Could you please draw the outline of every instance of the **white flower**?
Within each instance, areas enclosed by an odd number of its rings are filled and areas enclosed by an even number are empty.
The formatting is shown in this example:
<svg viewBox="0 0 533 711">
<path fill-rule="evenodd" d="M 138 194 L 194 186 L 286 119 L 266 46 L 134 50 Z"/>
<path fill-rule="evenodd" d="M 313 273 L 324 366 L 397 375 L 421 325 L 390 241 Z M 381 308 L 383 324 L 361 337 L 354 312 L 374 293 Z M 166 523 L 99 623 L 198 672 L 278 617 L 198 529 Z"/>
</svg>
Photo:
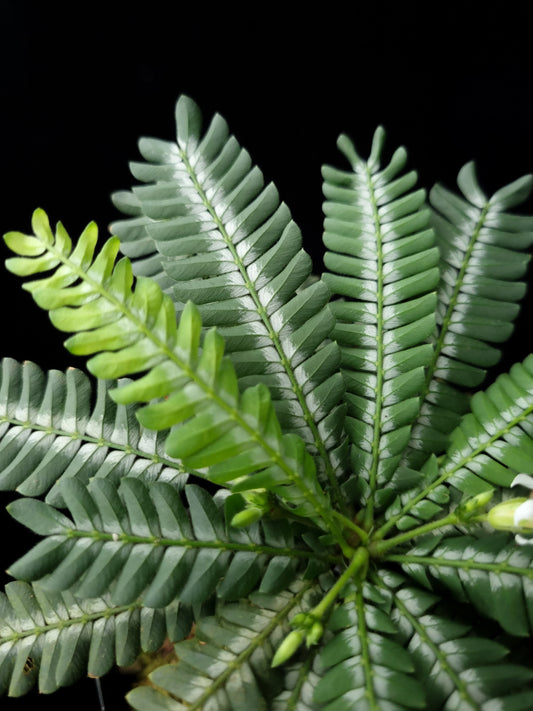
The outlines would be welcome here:
<svg viewBox="0 0 533 711">
<path fill-rule="evenodd" d="M 514 513 L 514 526 L 522 528 L 533 528 L 533 498 L 529 498 L 517 507 Z M 510 486 L 522 485 L 533 491 L 533 477 L 522 473 L 516 476 Z M 533 545 L 533 538 L 526 538 L 516 533 L 515 538 L 516 543 L 520 545 Z"/>
<path fill-rule="evenodd" d="M 494 528 L 501 530 L 511 531 L 515 533 L 515 542 L 519 545 L 533 545 L 533 536 L 528 538 L 521 535 L 516 531 L 522 531 L 530 529 L 533 535 L 533 477 L 526 474 L 520 473 L 514 479 L 511 484 L 511 487 L 519 485 L 523 486 L 531 490 L 530 498 L 521 497 L 505 500 L 491 508 L 487 513 L 486 521 Z"/>
<path fill-rule="evenodd" d="M 533 477 L 523 473 L 519 473 L 514 479 L 511 484 L 511 488 L 517 485 L 521 485 L 533 490 Z"/>
</svg>

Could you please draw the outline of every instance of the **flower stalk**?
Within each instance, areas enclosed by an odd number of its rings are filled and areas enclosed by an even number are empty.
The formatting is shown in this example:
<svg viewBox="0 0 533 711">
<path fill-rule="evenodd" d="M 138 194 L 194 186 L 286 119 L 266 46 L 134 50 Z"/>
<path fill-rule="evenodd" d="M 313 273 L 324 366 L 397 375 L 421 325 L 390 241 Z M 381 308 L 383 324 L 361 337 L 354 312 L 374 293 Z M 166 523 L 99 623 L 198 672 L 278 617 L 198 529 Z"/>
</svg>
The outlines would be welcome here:
<svg viewBox="0 0 533 711">
<path fill-rule="evenodd" d="M 368 566 L 369 556 L 367 548 L 359 548 L 355 553 L 347 568 L 320 602 L 310 612 L 297 614 L 291 621 L 291 626 L 296 627 L 284 639 L 278 648 L 271 663 L 271 667 L 277 667 L 284 663 L 295 654 L 305 639 L 308 648 L 318 642 L 322 636 L 324 629 L 322 619 L 349 581 L 359 573 L 358 579 L 364 578 Z"/>
</svg>

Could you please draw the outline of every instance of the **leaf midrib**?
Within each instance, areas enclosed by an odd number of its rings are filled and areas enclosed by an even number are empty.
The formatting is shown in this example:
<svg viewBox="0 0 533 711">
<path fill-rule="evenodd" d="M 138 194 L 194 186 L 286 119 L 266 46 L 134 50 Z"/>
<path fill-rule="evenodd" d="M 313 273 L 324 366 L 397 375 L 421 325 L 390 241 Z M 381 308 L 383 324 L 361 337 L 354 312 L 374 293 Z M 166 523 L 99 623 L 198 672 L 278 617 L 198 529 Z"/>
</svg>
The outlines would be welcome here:
<svg viewBox="0 0 533 711">
<path fill-rule="evenodd" d="M 487 202 L 481 210 L 470 241 L 460 268 L 458 272 L 454 288 L 444 317 L 440 326 L 439 334 L 435 343 L 433 357 L 428 367 L 424 389 L 420 395 L 425 399 L 429 390 L 429 386 L 433 378 L 437 362 L 444 344 L 444 340 L 447 334 L 459 295 L 460 295 L 466 273 L 481 231 L 489 212 L 490 204 Z"/>
<path fill-rule="evenodd" d="M 256 553 L 260 555 L 279 556 L 310 560 L 319 559 L 332 564 L 339 564 L 339 558 L 330 554 L 321 554 L 314 551 L 307 551 L 299 549 L 270 546 L 251 542 L 249 544 L 218 540 L 207 541 L 185 538 L 177 539 L 165 537 L 132 535 L 127 533 L 119 534 L 96 530 L 65 529 L 64 533 L 53 534 L 67 538 L 88 538 L 99 541 L 119 542 L 125 544 L 146 544 L 156 547 L 177 547 L 197 549 L 204 548 L 237 552 L 242 551 Z"/>
<path fill-rule="evenodd" d="M 60 630 L 72 626 L 81 624 L 85 625 L 104 617 L 107 618 L 116 616 L 124 612 L 133 611 L 142 607 L 142 603 L 138 601 L 132 604 L 113 607 L 107 607 L 100 611 L 92 613 L 84 613 L 78 617 L 70 617 L 66 619 L 60 619 L 55 622 L 50 622 L 44 626 L 40 625 L 19 631 L 14 631 L 13 634 L 0 637 L 0 644 L 11 641 L 16 642 L 30 636 L 39 636 L 56 629 Z"/>
<path fill-rule="evenodd" d="M 361 642 L 361 660 L 364 671 L 366 693 L 370 706 L 370 711 L 379 711 L 379 704 L 376 698 L 376 693 L 373 682 L 374 673 L 372 668 L 373 664 L 371 658 L 368 637 L 368 632 L 365 614 L 366 607 L 362 591 L 359 585 L 355 593 L 355 602 L 357 617 L 357 633 Z"/>
<path fill-rule="evenodd" d="M 133 455 L 142 459 L 149 460 L 155 464 L 162 464 L 171 468 L 175 469 L 182 474 L 188 473 L 198 475 L 195 470 L 186 468 L 178 461 L 158 454 L 145 452 L 128 444 L 123 445 L 102 437 L 93 437 L 79 431 L 69 431 L 51 427 L 36 424 L 26 420 L 20 420 L 4 415 L 0 415 L 0 423 L 9 423 L 11 426 L 52 435 L 86 443 L 94 444 L 100 447 L 115 450 L 122 451 L 126 454 Z"/>
<path fill-rule="evenodd" d="M 377 311 L 376 318 L 377 333 L 376 340 L 376 374 L 375 405 L 372 450 L 373 455 L 371 468 L 369 474 L 369 481 L 371 493 L 368 502 L 365 514 L 365 527 L 368 531 L 373 524 L 374 504 L 374 497 L 377 486 L 377 475 L 379 464 L 380 442 L 382 434 L 381 416 L 383 407 L 384 363 L 384 348 L 383 344 L 384 324 L 384 306 L 383 289 L 384 285 L 383 268 L 384 263 L 382 245 L 383 238 L 378 206 L 375 194 L 371 171 L 367 163 L 365 165 L 365 174 L 369 198 L 372 208 L 372 215 L 376 240 L 377 262 L 377 270 L 376 307 Z"/>
<path fill-rule="evenodd" d="M 510 574 L 524 576 L 533 580 L 533 569 L 513 566 L 505 562 L 493 563 L 482 562 L 472 559 L 451 559 L 441 556 L 419 556 L 415 554 L 392 554 L 388 555 L 386 554 L 382 560 L 400 563 L 402 565 L 419 565 L 431 567 L 457 568 L 464 570 L 476 570 L 490 572 L 497 574 Z"/>
</svg>

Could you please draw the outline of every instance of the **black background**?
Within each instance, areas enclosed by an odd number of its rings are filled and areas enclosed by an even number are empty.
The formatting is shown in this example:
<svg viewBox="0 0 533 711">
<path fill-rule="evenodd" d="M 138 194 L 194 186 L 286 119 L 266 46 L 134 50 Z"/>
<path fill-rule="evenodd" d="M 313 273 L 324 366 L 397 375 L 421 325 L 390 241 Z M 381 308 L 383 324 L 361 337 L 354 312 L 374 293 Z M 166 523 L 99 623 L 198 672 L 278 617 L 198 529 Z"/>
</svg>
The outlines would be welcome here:
<svg viewBox="0 0 533 711">
<path fill-rule="evenodd" d="M 476 160 L 481 183 L 488 193 L 533 169 L 533 125 L 532 38 L 529 2 L 483 3 L 350 3 L 324 3 L 318 8 L 249 4 L 243 12 L 221 3 L 214 11 L 205 3 L 106 3 L 69 4 L 2 0 L 0 4 L 0 129 L 2 190 L 0 230 L 29 230 L 32 209 L 41 205 L 54 221 L 61 219 L 73 237 L 93 218 L 103 231 L 118 215 L 109 198 L 110 192 L 131 186 L 127 161 L 138 158 L 135 141 L 143 134 L 172 140 L 174 133 L 174 102 L 182 92 L 198 101 L 207 120 L 216 110 L 226 117 L 232 130 L 291 208 L 318 271 L 321 263 L 321 163 L 343 164 L 334 144 L 340 131 L 351 135 L 363 155 L 367 154 L 375 126 L 381 123 L 387 129 L 389 149 L 404 143 L 422 184 L 429 187 L 438 180 L 453 188 L 457 171 L 467 160 Z M 14 278 L 5 272 L 1 275 L 3 356 L 34 360 L 44 368 L 83 364 L 63 350 L 62 339 Z M 81 707 L 99 709 L 93 681 L 88 680 L 50 697 L 1 700 L 5 711 Z M 525 356 L 531 348 L 530 294 L 501 368 Z M 0 555 L 3 569 L 28 546 L 26 536 L 4 511 L 0 524 L 10 531 Z M 128 683 L 112 675 L 102 680 L 108 710 L 126 708 L 120 697 Z M 532 199 L 523 208 L 533 211 Z M 3 493 L 2 504 L 13 497 Z"/>
</svg>

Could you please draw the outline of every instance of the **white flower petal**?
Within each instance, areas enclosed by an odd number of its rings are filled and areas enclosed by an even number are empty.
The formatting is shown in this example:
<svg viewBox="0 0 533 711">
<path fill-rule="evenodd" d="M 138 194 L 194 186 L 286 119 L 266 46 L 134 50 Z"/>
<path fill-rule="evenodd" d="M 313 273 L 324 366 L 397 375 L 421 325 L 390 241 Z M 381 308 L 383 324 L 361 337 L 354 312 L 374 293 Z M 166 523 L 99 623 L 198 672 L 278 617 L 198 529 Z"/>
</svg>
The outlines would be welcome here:
<svg viewBox="0 0 533 711">
<path fill-rule="evenodd" d="M 511 484 L 511 488 L 517 485 L 521 485 L 533 490 L 533 477 L 523 473 L 519 473 L 513 480 Z"/>
<path fill-rule="evenodd" d="M 533 527 L 533 499 L 528 499 L 517 507 L 514 513 L 514 525 L 518 527 L 529 526 Z"/>
<path fill-rule="evenodd" d="M 515 536 L 515 542 L 519 545 L 533 545 L 533 537 L 531 538 L 525 538 L 518 534 L 516 535 Z"/>
</svg>

